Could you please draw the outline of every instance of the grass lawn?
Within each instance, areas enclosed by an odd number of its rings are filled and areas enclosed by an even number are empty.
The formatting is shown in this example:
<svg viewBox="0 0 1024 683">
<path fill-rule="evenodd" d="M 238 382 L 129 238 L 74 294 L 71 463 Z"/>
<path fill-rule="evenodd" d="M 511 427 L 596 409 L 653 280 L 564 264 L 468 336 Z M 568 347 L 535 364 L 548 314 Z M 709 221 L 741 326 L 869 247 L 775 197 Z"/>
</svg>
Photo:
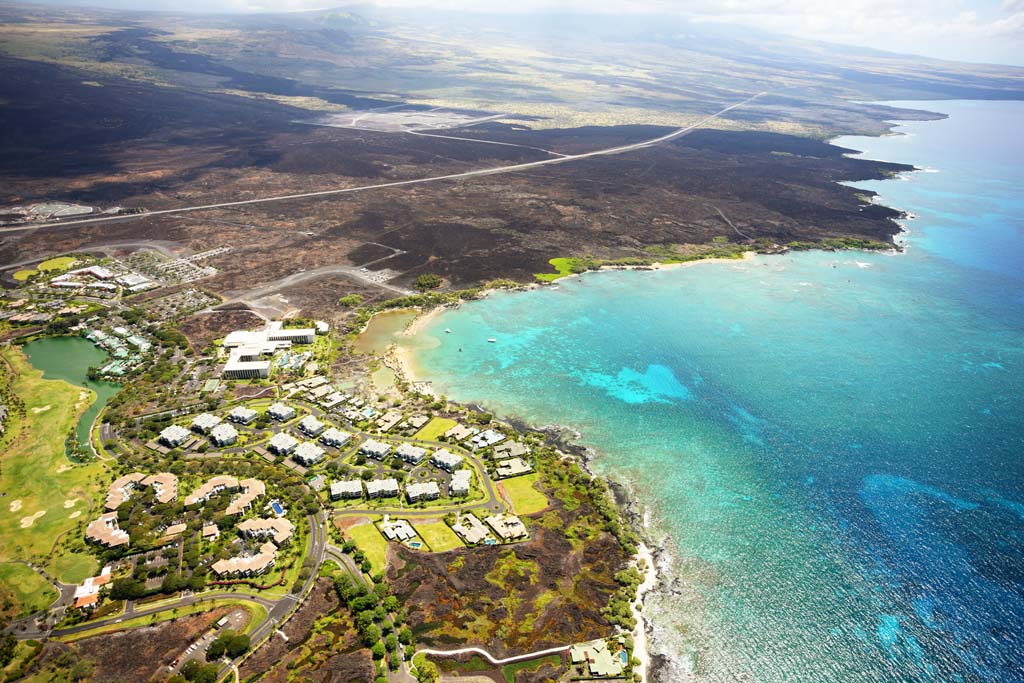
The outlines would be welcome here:
<svg viewBox="0 0 1024 683">
<path fill-rule="evenodd" d="M 19 615 L 26 615 L 46 608 L 58 597 L 55 589 L 42 577 L 36 572 L 27 566 L 17 563 L 5 562 L 0 564 L 0 595 L 9 592 L 19 605 Z"/>
<path fill-rule="evenodd" d="M 77 262 L 77 261 L 74 257 L 66 256 L 48 259 L 37 266 L 38 270 L 43 272 L 62 271 L 67 269 Z"/>
<path fill-rule="evenodd" d="M 413 437 L 416 439 L 431 441 L 437 441 L 440 436 L 457 424 L 455 420 L 444 418 L 434 417 Z"/>
<path fill-rule="evenodd" d="M 384 571 L 386 564 L 386 554 L 387 542 L 375 525 L 368 523 L 348 528 L 345 532 L 346 536 L 353 541 L 371 563 L 373 572 Z"/>
<path fill-rule="evenodd" d="M 23 269 L 15 272 L 12 277 L 15 281 L 22 282 L 26 281 L 33 276 L 38 274 L 39 270 L 29 269 Z"/>
<path fill-rule="evenodd" d="M 572 267 L 572 259 L 563 257 L 549 259 L 548 263 L 556 269 L 557 273 L 541 273 L 535 274 L 535 278 L 539 281 L 546 282 L 552 282 L 572 274 L 571 265 Z"/>
<path fill-rule="evenodd" d="M 64 551 L 54 557 L 51 561 L 49 568 L 64 581 L 70 583 L 80 583 L 90 576 L 95 576 L 99 569 L 99 564 L 94 556 L 80 552 Z"/>
<path fill-rule="evenodd" d="M 418 523 L 414 524 L 414 528 L 420 536 L 430 547 L 435 552 L 443 552 L 454 549 L 464 547 L 464 545 L 459 537 L 453 532 L 449 526 L 442 521 L 428 523 Z"/>
<path fill-rule="evenodd" d="M 548 507 L 549 503 L 545 495 L 533 486 L 538 481 L 539 473 L 533 473 L 528 475 L 502 480 L 499 484 L 507 493 L 516 514 L 526 515 L 539 512 Z"/>
<path fill-rule="evenodd" d="M 562 658 L 558 655 L 549 655 L 542 658 L 513 663 L 506 665 L 502 669 L 502 673 L 507 683 L 515 683 L 517 672 L 526 670 L 532 672 L 538 670 L 543 664 L 550 664 L 557 669 L 562 668 Z"/>
<path fill-rule="evenodd" d="M 19 348 L 11 347 L 2 351 L 2 357 L 14 370 L 14 390 L 26 403 L 26 416 L 19 421 L 17 432 L 6 439 L 0 473 L 0 561 L 25 560 L 46 561 L 59 536 L 66 532 L 78 535 L 80 526 L 92 517 L 91 509 L 106 475 L 106 468 L 102 463 L 74 464 L 65 458 L 64 439 L 90 402 L 89 392 L 62 381 L 42 379 L 42 372 L 32 368 Z M 48 570 L 60 580 L 72 583 L 84 570 L 85 560 L 67 558 Z"/>
</svg>

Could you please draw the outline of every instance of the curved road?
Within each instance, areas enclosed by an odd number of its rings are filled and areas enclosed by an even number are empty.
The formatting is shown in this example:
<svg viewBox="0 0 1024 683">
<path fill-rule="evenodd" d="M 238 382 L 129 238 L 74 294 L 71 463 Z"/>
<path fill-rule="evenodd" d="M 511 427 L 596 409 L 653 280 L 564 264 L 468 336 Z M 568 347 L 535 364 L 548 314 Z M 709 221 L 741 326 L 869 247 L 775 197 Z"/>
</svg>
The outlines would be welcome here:
<svg viewBox="0 0 1024 683">
<path fill-rule="evenodd" d="M 765 93 L 761 92 L 710 115 L 688 126 L 677 129 L 665 135 L 635 143 L 583 153 L 497 167 L 422 178 L 388 182 L 370 185 L 267 197 L 153 211 L 125 216 L 105 217 L 63 222 L 55 222 L 0 228 L 0 232 L 18 232 L 43 228 L 66 227 L 114 222 L 155 216 L 166 215 L 309 198 L 330 196 L 383 188 L 398 187 L 441 181 L 517 172 L 540 167 L 602 156 L 617 155 L 664 143 L 687 134 L 714 119 L 734 109 L 744 106 Z"/>
</svg>

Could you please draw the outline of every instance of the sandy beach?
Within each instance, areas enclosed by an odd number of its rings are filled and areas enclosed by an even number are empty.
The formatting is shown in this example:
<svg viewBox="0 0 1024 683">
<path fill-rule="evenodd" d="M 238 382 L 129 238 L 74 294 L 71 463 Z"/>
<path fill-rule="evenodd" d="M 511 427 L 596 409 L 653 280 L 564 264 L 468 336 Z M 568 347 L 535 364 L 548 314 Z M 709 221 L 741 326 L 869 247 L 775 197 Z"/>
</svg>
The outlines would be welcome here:
<svg viewBox="0 0 1024 683">
<path fill-rule="evenodd" d="M 634 647 L 633 656 L 641 663 L 636 669 L 642 673 L 644 682 L 649 679 L 650 663 L 648 644 L 648 620 L 642 608 L 644 601 L 644 596 L 657 586 L 658 577 L 655 563 L 651 550 L 642 542 L 637 548 L 637 562 L 645 564 L 644 579 L 637 590 L 637 597 L 631 607 L 636 624 L 633 634 Z"/>
</svg>

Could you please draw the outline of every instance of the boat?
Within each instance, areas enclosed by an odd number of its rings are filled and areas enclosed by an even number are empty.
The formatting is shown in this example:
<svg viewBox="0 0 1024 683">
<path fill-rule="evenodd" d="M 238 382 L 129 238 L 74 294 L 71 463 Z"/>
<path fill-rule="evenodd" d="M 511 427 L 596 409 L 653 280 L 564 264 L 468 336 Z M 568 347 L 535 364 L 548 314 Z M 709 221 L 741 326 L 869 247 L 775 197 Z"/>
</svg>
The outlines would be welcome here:
<svg viewBox="0 0 1024 683">
<path fill-rule="evenodd" d="M 487 340 L 490 343 L 496 343 L 497 339 L 492 337 Z"/>
<path fill-rule="evenodd" d="M 449 328 L 447 328 L 443 331 L 447 334 L 449 334 L 453 331 Z"/>
</svg>

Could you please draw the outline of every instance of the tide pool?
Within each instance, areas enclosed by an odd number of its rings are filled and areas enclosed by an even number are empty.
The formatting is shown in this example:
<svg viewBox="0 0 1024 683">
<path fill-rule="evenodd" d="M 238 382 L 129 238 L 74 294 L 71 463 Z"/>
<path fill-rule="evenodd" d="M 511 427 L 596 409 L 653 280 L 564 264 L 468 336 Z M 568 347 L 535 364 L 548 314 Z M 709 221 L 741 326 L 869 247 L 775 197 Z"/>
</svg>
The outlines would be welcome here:
<svg viewBox="0 0 1024 683">
<path fill-rule="evenodd" d="M 441 393 L 537 424 L 559 423 L 576 428 L 597 452 L 596 469 L 632 486 L 671 559 L 665 573 L 672 585 L 655 595 L 645 611 L 657 623 L 655 647 L 676 662 L 664 681 L 841 681 L 1024 681 L 1024 285 L 1024 142 L 1014 127 L 1024 116 L 1024 103 L 921 102 L 906 104 L 950 114 L 947 120 L 903 124 L 903 136 L 838 140 L 874 158 L 911 163 L 929 170 L 894 180 L 859 184 L 880 193 L 882 203 L 912 212 L 905 254 L 807 252 L 649 272 L 604 272 L 562 281 L 554 288 L 495 295 L 434 318 L 417 343 L 418 374 Z"/>
</svg>

